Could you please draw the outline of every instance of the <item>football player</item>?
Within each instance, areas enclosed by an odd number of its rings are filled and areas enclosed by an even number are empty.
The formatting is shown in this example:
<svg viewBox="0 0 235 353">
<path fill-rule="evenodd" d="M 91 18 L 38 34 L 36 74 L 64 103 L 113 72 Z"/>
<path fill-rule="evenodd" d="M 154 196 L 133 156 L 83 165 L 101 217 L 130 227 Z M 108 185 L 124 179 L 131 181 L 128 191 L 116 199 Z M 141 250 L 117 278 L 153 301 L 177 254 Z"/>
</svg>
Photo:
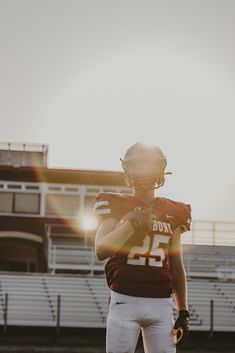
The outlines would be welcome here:
<svg viewBox="0 0 235 353">
<path fill-rule="evenodd" d="M 144 349 L 146 353 L 172 353 L 176 351 L 177 334 L 180 330 L 183 341 L 188 334 L 189 312 L 188 313 L 186 278 L 182 260 L 181 241 L 181 233 L 190 229 L 191 215 L 190 205 L 165 198 L 155 196 L 155 189 L 164 185 L 165 179 L 166 158 L 159 147 L 150 147 L 137 143 L 128 149 L 122 161 L 126 182 L 132 190 L 132 194 L 102 193 L 97 196 L 94 210 L 100 221 L 96 236 L 96 254 L 99 260 L 107 260 L 105 267 L 106 279 L 111 292 L 111 300 L 107 320 L 106 353 L 134 353 L 139 335 L 142 330 Z M 175 324 L 173 318 L 174 297 L 179 314 Z"/>
</svg>

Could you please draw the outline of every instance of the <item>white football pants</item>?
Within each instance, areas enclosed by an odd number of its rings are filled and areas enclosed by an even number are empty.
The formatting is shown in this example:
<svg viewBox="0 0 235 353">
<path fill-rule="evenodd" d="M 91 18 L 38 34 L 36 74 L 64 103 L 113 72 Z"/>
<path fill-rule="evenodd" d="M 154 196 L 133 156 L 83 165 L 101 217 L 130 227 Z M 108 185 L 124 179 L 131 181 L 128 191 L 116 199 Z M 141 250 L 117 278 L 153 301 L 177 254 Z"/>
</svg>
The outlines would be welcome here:
<svg viewBox="0 0 235 353">
<path fill-rule="evenodd" d="M 106 349 L 106 353 L 134 353 L 140 332 L 142 329 L 143 340 L 145 353 L 175 353 L 176 349 L 174 343 L 174 338 L 172 334 L 173 324 L 174 326 L 173 313 L 173 298 L 144 298 L 125 295 L 111 291 L 111 298 L 109 310 L 107 318 Z"/>
</svg>

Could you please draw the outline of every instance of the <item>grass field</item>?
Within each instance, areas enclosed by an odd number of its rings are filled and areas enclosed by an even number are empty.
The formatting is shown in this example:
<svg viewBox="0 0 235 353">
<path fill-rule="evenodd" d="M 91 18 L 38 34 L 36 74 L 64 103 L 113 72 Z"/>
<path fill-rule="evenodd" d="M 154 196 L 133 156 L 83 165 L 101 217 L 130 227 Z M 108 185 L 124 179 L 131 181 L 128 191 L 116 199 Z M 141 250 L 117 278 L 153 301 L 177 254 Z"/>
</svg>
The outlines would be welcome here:
<svg viewBox="0 0 235 353">
<path fill-rule="evenodd" d="M 105 353 L 105 346 L 76 346 L 71 347 L 70 345 L 61 345 L 63 346 L 58 345 L 48 346 L 49 345 L 43 346 L 39 345 L 13 345 L 9 344 L 5 345 L 0 344 L 0 352 L 3 353 Z M 217 350 L 206 348 L 195 348 L 190 349 L 186 349 L 182 348 L 177 350 L 177 353 L 208 353 L 217 352 Z M 222 350 L 222 352 L 230 353 L 234 353 L 234 349 L 232 348 L 230 349 Z M 142 347 L 137 349 L 135 353 L 144 353 Z"/>
</svg>

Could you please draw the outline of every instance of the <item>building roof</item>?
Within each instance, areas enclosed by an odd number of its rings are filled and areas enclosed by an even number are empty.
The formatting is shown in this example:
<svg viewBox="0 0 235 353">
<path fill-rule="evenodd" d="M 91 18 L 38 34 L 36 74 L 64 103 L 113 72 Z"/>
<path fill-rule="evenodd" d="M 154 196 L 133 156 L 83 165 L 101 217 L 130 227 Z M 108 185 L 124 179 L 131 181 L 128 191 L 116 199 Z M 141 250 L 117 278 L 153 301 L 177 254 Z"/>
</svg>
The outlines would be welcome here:
<svg viewBox="0 0 235 353">
<path fill-rule="evenodd" d="M 81 184 L 102 185 L 125 186 L 124 172 L 113 171 L 95 170 L 88 170 L 53 168 L 28 167 L 4 166 L 0 166 L 0 179 L 6 181 L 36 182 L 54 183 L 67 184 Z"/>
</svg>

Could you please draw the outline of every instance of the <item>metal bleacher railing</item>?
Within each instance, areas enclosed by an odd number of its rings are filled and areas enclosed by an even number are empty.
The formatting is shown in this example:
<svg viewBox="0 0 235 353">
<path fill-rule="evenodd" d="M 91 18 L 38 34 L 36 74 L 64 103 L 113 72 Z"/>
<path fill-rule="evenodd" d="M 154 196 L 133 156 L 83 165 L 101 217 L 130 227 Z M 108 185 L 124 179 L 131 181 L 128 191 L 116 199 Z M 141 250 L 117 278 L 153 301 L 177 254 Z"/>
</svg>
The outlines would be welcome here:
<svg viewBox="0 0 235 353">
<path fill-rule="evenodd" d="M 182 239 L 183 244 L 194 244 L 199 245 L 197 244 L 208 245 L 216 245 L 235 246 L 235 222 L 219 221 L 196 220 L 192 222 L 191 231 L 183 234 Z"/>
<path fill-rule="evenodd" d="M 0 165 L 9 166 L 9 165 L 14 166 L 36 166 L 47 167 L 48 151 L 48 144 L 36 144 L 20 143 L 16 143 L 0 142 Z"/>
<path fill-rule="evenodd" d="M 235 222 L 193 221 L 191 231 L 183 234 L 182 239 L 183 246 L 196 245 L 205 245 L 203 252 L 209 256 L 204 256 L 200 259 L 202 249 L 195 255 L 194 251 L 185 252 L 185 265 L 188 273 L 197 272 L 202 275 L 211 275 L 215 277 L 222 277 L 226 276 L 235 278 L 235 262 L 233 252 L 229 253 L 229 248 L 235 246 Z M 96 271 L 102 271 L 104 264 L 99 262 L 96 257 L 94 251 L 94 247 L 86 245 L 86 242 L 79 246 L 80 238 L 71 237 L 69 230 L 65 231 L 65 226 L 55 225 L 47 225 L 46 230 L 46 248 L 48 263 L 48 270 L 54 273 L 58 270 L 89 270 L 92 275 Z M 218 246 L 220 250 L 219 255 L 213 252 L 210 254 L 208 245 Z M 222 253 L 220 246 L 225 247 Z M 56 228 L 56 234 L 54 230 Z"/>
<path fill-rule="evenodd" d="M 51 271 L 60 270 L 60 269 L 67 270 L 87 270 L 93 273 L 96 271 L 101 271 L 103 268 L 103 266 L 96 258 L 94 250 L 94 247 L 85 247 L 70 245 L 60 245 L 52 244 L 49 253 L 49 259 L 48 266 Z"/>
<path fill-rule="evenodd" d="M 84 235 L 83 237 L 74 234 L 74 230 L 69 227 L 63 225 L 53 224 L 47 224 L 46 227 L 46 232 L 44 244 L 45 244 L 45 250 L 47 258 L 48 271 L 54 273 L 59 270 L 64 270 L 87 271 L 91 274 L 94 274 L 96 272 L 103 271 L 104 263 L 99 261 L 96 257 L 95 253 L 94 246 L 88 245 Z"/>
</svg>

